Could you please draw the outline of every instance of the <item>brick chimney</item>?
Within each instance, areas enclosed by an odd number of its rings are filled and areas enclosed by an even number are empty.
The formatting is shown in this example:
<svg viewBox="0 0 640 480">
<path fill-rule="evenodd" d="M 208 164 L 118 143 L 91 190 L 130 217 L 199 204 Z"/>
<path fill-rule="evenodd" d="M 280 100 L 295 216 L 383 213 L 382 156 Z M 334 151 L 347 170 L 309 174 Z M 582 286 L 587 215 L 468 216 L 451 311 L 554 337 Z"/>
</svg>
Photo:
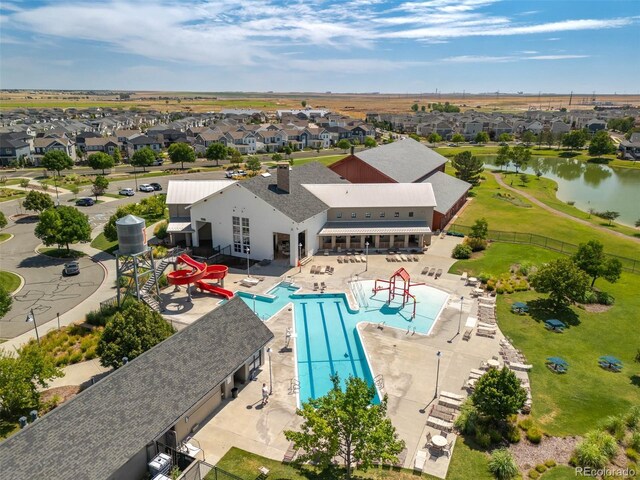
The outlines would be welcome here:
<svg viewBox="0 0 640 480">
<path fill-rule="evenodd" d="M 289 193 L 290 191 L 290 165 L 286 162 L 282 162 L 277 164 L 277 186 L 279 190 Z"/>
<path fill-rule="evenodd" d="M 352 145 L 350 148 L 350 154 L 353 156 L 355 152 L 355 146 Z"/>
</svg>

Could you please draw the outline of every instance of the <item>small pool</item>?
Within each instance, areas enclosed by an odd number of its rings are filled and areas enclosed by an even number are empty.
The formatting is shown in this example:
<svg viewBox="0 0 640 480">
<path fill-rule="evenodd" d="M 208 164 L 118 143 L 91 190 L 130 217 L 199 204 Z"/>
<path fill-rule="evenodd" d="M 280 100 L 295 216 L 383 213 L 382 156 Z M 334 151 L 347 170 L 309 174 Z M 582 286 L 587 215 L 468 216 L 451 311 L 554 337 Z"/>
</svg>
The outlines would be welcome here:
<svg viewBox="0 0 640 480">
<path fill-rule="evenodd" d="M 326 394 L 331 388 L 330 376 L 337 373 L 343 382 L 351 375 L 363 378 L 373 385 L 374 379 L 355 325 L 361 322 L 382 323 L 386 326 L 405 330 L 410 333 L 428 334 L 448 300 L 448 293 L 426 286 L 412 287 L 411 292 L 417 300 L 416 317 L 412 320 L 413 306 L 411 302 L 403 307 L 397 298 L 387 305 L 387 292 L 372 293 L 374 281 L 351 282 L 352 293 L 360 305 L 360 310 L 351 310 L 345 294 L 297 294 L 297 288 L 289 283 L 281 283 L 264 295 L 255 295 L 242 292 L 237 293 L 259 317 L 266 320 L 291 303 L 293 304 L 296 336 L 297 372 L 300 388 L 299 397 L 300 403 Z"/>
</svg>

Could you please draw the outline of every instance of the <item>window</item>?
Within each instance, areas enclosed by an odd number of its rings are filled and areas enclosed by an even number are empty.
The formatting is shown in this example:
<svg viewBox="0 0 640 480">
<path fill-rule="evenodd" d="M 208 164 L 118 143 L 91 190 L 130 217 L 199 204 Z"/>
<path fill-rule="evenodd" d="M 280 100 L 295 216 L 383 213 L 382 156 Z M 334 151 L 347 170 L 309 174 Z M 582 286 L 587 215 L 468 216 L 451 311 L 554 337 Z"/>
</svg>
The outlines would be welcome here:
<svg viewBox="0 0 640 480">
<path fill-rule="evenodd" d="M 341 212 L 337 212 L 336 214 L 336 218 L 339 219 L 343 218 L 342 217 L 342 213 Z"/>
<path fill-rule="evenodd" d="M 357 214 L 354 212 L 351 213 L 351 218 L 353 219 L 357 218 Z"/>
<path fill-rule="evenodd" d="M 414 212 L 409 212 L 408 215 L 409 218 L 412 218 L 414 216 Z"/>
<path fill-rule="evenodd" d="M 367 212 L 366 214 L 365 212 L 365 218 L 371 218 L 371 213 Z"/>
<path fill-rule="evenodd" d="M 246 249 L 250 247 L 250 236 L 249 219 L 232 216 L 233 242 L 233 248 L 235 253 L 246 253 Z"/>
<path fill-rule="evenodd" d="M 394 217 L 397 218 L 400 216 L 399 212 L 394 212 Z"/>
<path fill-rule="evenodd" d="M 380 218 L 385 218 L 385 212 L 380 212 Z"/>
</svg>

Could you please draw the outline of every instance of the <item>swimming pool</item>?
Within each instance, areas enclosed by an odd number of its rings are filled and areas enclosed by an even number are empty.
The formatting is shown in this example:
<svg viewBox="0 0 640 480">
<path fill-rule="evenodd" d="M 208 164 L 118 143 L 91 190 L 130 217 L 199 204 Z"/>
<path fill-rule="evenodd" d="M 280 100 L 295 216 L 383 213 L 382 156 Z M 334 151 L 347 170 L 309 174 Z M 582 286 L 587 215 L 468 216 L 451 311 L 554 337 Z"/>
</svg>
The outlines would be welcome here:
<svg viewBox="0 0 640 480">
<path fill-rule="evenodd" d="M 387 306 L 387 292 L 379 292 L 376 296 L 372 295 L 373 281 L 351 282 L 353 294 L 360 304 L 360 310 L 353 310 L 349 305 L 345 294 L 296 294 L 298 288 L 288 283 L 280 283 L 265 295 L 255 295 L 242 292 L 237 293 L 256 313 L 260 318 L 268 319 L 290 303 L 293 303 L 296 339 L 297 374 L 300 385 L 299 398 L 300 403 L 326 394 L 332 386 L 330 376 L 337 373 L 343 382 L 351 375 L 365 379 L 371 385 L 374 381 L 356 326 L 359 322 L 383 323 L 387 326 L 403 329 L 412 334 L 417 333 L 428 334 L 448 300 L 448 293 L 426 286 L 412 287 L 411 292 L 417 299 L 416 318 L 411 319 L 413 308 L 411 302 L 403 308 L 397 298 Z"/>
</svg>

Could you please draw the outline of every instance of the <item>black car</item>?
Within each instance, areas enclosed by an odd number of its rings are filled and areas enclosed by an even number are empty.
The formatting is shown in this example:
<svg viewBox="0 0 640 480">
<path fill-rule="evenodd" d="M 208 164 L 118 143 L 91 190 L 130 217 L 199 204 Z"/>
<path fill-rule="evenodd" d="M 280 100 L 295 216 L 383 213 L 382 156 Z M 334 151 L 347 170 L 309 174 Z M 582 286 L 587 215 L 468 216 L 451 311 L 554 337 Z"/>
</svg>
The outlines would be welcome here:
<svg viewBox="0 0 640 480">
<path fill-rule="evenodd" d="M 89 197 L 84 197 L 86 198 L 81 198 L 75 201 L 76 206 L 92 206 L 96 203 L 94 199 Z"/>
<path fill-rule="evenodd" d="M 158 183 L 150 183 L 149 185 L 156 191 L 162 191 L 162 186 Z"/>
</svg>

